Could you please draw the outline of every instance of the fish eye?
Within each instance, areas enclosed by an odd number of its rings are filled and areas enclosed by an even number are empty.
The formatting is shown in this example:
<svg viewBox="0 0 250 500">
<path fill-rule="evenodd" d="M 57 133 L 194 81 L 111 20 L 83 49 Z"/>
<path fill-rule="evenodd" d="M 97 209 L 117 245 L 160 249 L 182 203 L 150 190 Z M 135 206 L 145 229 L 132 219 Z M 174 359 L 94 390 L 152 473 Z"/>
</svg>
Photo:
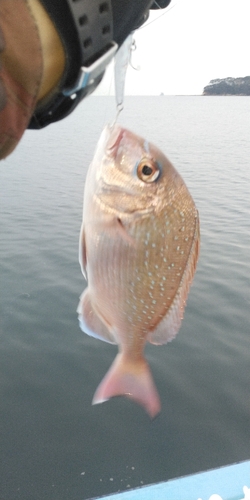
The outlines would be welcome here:
<svg viewBox="0 0 250 500">
<path fill-rule="evenodd" d="M 161 172 L 159 164 L 155 161 L 151 159 L 147 158 L 144 158 L 138 163 L 137 168 L 137 175 L 139 179 L 146 183 L 151 183 L 155 181 L 159 178 Z"/>
</svg>

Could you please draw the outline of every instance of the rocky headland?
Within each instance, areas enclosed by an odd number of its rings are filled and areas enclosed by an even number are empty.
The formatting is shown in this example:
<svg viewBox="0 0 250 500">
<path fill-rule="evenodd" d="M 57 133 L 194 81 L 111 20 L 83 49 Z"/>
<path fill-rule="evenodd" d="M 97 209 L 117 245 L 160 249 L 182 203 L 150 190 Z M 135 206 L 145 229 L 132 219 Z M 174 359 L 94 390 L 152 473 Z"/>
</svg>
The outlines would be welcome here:
<svg viewBox="0 0 250 500">
<path fill-rule="evenodd" d="M 208 85 L 204 87 L 203 94 L 204 96 L 211 95 L 239 95 L 250 96 L 250 75 L 245 77 L 241 77 L 235 78 L 230 77 L 221 79 L 215 79 L 210 81 Z"/>
</svg>

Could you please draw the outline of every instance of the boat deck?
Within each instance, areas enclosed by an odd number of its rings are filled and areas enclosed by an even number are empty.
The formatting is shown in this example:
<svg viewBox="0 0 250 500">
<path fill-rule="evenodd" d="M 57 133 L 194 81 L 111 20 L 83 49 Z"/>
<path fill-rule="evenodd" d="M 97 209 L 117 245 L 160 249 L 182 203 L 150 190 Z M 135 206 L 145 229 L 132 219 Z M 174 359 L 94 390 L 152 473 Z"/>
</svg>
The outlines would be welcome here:
<svg viewBox="0 0 250 500">
<path fill-rule="evenodd" d="M 250 500 L 250 460 L 244 462 L 238 463 L 212 470 L 159 483 L 141 487 L 131 490 L 106 496 L 100 497 L 103 500 Z"/>
</svg>

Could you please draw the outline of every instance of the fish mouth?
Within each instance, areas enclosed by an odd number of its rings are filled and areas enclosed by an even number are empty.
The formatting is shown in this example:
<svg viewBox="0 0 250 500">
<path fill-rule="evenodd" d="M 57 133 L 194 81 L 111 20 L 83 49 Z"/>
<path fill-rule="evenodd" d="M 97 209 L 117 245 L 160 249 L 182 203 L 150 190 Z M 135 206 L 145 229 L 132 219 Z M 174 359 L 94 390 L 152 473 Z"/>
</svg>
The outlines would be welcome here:
<svg viewBox="0 0 250 500">
<path fill-rule="evenodd" d="M 111 126 L 110 129 L 110 135 L 108 139 L 106 148 L 108 156 L 113 157 L 115 157 L 124 134 L 125 130 L 118 125 L 114 124 L 116 125 Z"/>
</svg>

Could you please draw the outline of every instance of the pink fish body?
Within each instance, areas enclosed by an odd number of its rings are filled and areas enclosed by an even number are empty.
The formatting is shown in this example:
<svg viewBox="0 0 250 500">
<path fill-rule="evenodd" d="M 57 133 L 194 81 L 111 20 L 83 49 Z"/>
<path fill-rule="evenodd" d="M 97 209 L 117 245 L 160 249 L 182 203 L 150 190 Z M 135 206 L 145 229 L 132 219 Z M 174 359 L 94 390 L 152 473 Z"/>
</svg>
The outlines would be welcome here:
<svg viewBox="0 0 250 500">
<path fill-rule="evenodd" d="M 199 250 L 199 221 L 197 209 L 182 178 L 160 150 L 132 132 L 115 125 L 106 127 L 101 134 L 94 157 L 87 174 L 84 197 L 83 219 L 80 238 L 80 261 L 83 273 L 89 285 L 81 296 L 78 308 L 80 325 L 84 332 L 105 341 L 118 344 L 119 353 L 95 393 L 92 404 L 100 403 L 118 395 L 125 395 L 142 405 L 152 418 L 160 412 L 160 399 L 144 354 L 144 343 L 163 344 L 173 339 L 180 328 L 188 293 L 195 271 Z"/>
</svg>

